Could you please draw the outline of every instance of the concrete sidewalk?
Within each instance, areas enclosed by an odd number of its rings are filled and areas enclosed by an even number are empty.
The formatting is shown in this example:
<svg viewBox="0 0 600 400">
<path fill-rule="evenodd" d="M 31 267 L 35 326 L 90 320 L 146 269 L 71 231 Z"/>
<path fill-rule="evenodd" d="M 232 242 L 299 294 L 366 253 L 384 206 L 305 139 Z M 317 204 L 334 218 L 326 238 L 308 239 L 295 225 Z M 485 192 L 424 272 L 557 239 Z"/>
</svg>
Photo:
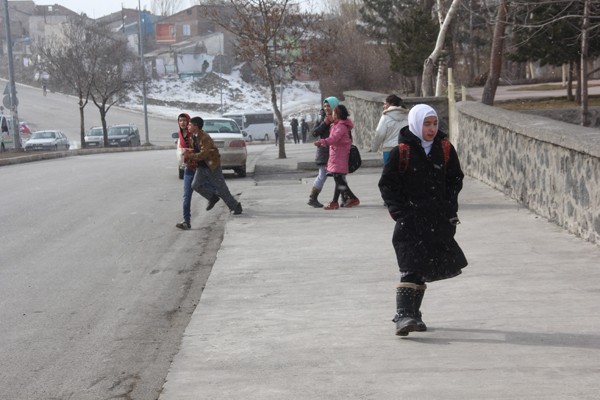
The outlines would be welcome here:
<svg viewBox="0 0 600 400">
<path fill-rule="evenodd" d="M 460 198 L 460 219 L 457 238 L 470 263 L 459 278 L 429 284 L 421 311 L 430 331 L 401 338 L 394 335 L 395 290 L 398 274 L 391 238 L 394 225 L 382 203 L 377 186 L 381 168 L 362 168 L 347 179 L 362 203 L 357 208 L 328 211 L 307 207 L 306 202 L 314 174 L 307 172 L 301 181 L 282 173 L 279 180 L 260 181 L 243 193 L 244 215 L 228 220 L 226 232 L 216 263 L 169 372 L 160 400 L 211 399 L 508 399 L 597 399 L 600 392 L 600 288 L 600 248 L 569 234 L 518 205 L 504 195 L 473 179 L 466 179 Z M 277 160 L 277 148 L 267 149 L 256 166 L 256 172 L 280 165 L 281 171 L 293 171 L 299 163 L 312 161 L 315 150 L 308 145 L 288 146 L 288 160 Z M 328 179 L 320 200 L 327 201 L 333 192 L 333 181 Z M 362 153 L 369 161 L 379 156 Z"/>
</svg>

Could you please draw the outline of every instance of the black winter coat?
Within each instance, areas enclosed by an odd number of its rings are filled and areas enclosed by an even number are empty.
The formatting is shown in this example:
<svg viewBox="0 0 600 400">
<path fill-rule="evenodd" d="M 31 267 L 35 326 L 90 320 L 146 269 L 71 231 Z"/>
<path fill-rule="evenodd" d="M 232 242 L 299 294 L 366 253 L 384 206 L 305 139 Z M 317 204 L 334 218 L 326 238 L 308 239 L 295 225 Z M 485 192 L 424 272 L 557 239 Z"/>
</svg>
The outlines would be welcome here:
<svg viewBox="0 0 600 400">
<path fill-rule="evenodd" d="M 467 265 L 467 261 L 462 251 L 454 239 L 457 226 L 450 222 L 451 218 L 457 217 L 458 203 L 458 194 L 462 188 L 463 174 L 456 151 L 452 146 L 449 159 L 445 164 L 441 140 L 447 136 L 439 131 L 435 138 L 430 153 L 426 155 L 419 139 L 405 126 L 401 131 L 399 142 L 409 144 L 409 158 L 406 172 L 400 166 L 400 154 L 398 146 L 391 150 L 389 158 L 384 168 L 379 183 L 381 194 L 391 216 L 396 222 L 392 240 L 400 271 L 404 273 L 414 273 L 421 276 L 427 282 L 449 278 L 461 274 L 461 269 Z"/>
<path fill-rule="evenodd" d="M 323 121 L 322 121 L 314 128 L 312 133 L 313 137 L 320 139 L 325 139 L 329 137 L 330 126 Z M 317 147 L 315 162 L 317 166 L 327 165 L 329 157 L 329 146 L 325 146 L 323 147 Z"/>
</svg>

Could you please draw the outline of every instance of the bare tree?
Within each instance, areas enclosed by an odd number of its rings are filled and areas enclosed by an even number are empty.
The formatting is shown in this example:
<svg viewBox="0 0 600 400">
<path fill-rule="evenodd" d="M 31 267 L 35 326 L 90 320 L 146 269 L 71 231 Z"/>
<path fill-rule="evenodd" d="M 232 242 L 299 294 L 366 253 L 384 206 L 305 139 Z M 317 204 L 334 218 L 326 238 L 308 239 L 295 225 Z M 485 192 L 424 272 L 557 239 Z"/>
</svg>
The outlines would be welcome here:
<svg viewBox="0 0 600 400">
<path fill-rule="evenodd" d="M 294 79 L 293 74 L 295 70 L 305 64 L 305 57 L 310 56 L 309 41 L 309 35 L 313 34 L 312 28 L 320 17 L 315 14 L 299 14 L 297 5 L 289 0 L 228 0 L 228 7 L 220 10 L 214 7 L 206 12 L 208 16 L 220 26 L 235 35 L 237 39 L 237 52 L 240 60 L 248 62 L 255 66 L 255 73 L 268 84 L 271 95 L 271 105 L 278 122 L 279 146 L 279 158 L 286 158 L 285 147 L 285 133 L 282 114 L 277 102 L 277 84 L 281 84 L 285 81 Z"/>
<path fill-rule="evenodd" d="M 584 0 L 584 9 L 582 21 L 581 49 L 581 96 L 582 100 L 581 105 L 581 126 L 589 126 L 590 122 L 589 118 L 588 103 L 588 59 L 589 39 L 591 4 L 591 0 Z"/>
<path fill-rule="evenodd" d="M 97 48 L 101 39 L 92 23 L 79 18 L 75 18 L 63 25 L 58 35 L 51 36 L 46 40 L 34 43 L 32 50 L 41 57 L 40 67 L 49 74 L 54 84 L 72 91 L 77 94 L 80 118 L 80 131 L 81 145 L 85 148 L 85 131 L 84 108 L 88 104 L 91 86 L 94 79 L 94 73 L 97 61 L 97 54 L 92 50 Z"/>
<path fill-rule="evenodd" d="M 153 0 L 151 4 L 151 10 L 153 14 L 163 16 L 169 16 L 174 14 L 180 10 L 182 4 L 182 0 Z"/>
<path fill-rule="evenodd" d="M 127 41 L 121 38 L 113 36 L 110 32 L 106 31 L 103 40 L 95 50 L 98 56 L 95 72 L 95 79 L 93 79 L 90 91 L 90 95 L 100 114 L 104 135 L 104 145 L 108 146 L 106 115 L 112 106 L 124 100 L 132 90 L 136 89 L 139 85 L 145 79 L 137 56 L 128 46 Z"/>
<path fill-rule="evenodd" d="M 434 50 L 424 62 L 422 85 L 422 90 L 423 96 L 431 96 L 435 93 L 433 87 L 433 81 L 434 71 L 444 47 L 446 36 L 454 15 L 457 13 L 461 0 L 453 0 L 445 16 L 443 14 L 443 0 L 437 0 L 438 17 L 440 24 L 440 29 Z"/>
</svg>

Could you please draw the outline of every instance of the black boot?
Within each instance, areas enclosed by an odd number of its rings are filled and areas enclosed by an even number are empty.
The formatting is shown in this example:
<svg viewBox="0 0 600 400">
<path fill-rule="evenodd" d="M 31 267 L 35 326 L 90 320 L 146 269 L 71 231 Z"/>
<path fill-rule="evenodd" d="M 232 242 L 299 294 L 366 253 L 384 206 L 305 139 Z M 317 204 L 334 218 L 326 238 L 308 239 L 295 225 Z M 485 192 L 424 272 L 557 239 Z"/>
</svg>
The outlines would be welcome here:
<svg viewBox="0 0 600 400">
<path fill-rule="evenodd" d="M 424 323 L 422 319 L 422 315 L 420 311 L 421 304 L 424 296 L 424 293 L 427 287 L 424 283 L 423 285 L 417 285 L 416 291 L 414 312 L 415 310 L 415 318 L 417 322 L 417 327 L 416 331 L 421 332 L 427 331 L 427 327 L 425 323 Z"/>
<path fill-rule="evenodd" d="M 322 208 L 324 205 L 317 200 L 318 196 L 321 191 L 322 190 L 315 188 L 317 187 L 313 187 L 310 194 L 308 203 L 307 204 L 315 208 Z"/>
<path fill-rule="evenodd" d="M 396 324 L 396 336 L 407 336 L 409 332 L 417 331 L 418 327 L 418 323 L 416 317 L 415 310 L 416 294 L 418 285 L 411 283 L 401 282 L 397 287 L 396 299 L 397 309 L 397 313 L 393 320 Z"/>
</svg>

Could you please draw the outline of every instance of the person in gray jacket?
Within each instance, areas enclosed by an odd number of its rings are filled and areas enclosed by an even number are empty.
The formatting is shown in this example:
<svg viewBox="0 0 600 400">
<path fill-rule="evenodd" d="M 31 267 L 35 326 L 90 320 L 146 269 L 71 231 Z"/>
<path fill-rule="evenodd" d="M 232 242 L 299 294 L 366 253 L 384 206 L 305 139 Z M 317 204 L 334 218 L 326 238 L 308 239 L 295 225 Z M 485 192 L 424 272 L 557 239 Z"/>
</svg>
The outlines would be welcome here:
<svg viewBox="0 0 600 400">
<path fill-rule="evenodd" d="M 404 106 L 402 99 L 395 94 L 391 94 L 384 100 L 384 110 L 377 127 L 375 135 L 371 143 L 370 151 L 375 152 L 382 151 L 384 164 L 386 163 L 391 149 L 397 146 L 400 129 L 408 125 L 408 111 Z"/>
</svg>

